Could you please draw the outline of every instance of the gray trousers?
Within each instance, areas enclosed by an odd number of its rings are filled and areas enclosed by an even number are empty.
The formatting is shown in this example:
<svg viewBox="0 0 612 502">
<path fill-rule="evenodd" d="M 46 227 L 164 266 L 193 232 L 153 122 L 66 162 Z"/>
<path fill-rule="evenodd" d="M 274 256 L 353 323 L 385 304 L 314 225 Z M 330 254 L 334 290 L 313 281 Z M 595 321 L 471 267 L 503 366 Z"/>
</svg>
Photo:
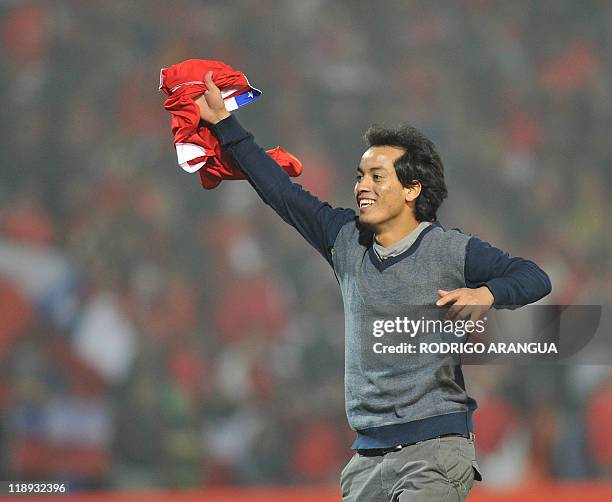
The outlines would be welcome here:
<svg viewBox="0 0 612 502">
<path fill-rule="evenodd" d="M 355 454 L 340 474 L 343 502 L 452 502 L 465 501 L 475 479 L 481 479 L 476 461 L 473 440 L 462 437 L 448 436 L 428 440 L 404 447 L 400 451 L 388 453 L 383 456 L 368 457 Z"/>
</svg>

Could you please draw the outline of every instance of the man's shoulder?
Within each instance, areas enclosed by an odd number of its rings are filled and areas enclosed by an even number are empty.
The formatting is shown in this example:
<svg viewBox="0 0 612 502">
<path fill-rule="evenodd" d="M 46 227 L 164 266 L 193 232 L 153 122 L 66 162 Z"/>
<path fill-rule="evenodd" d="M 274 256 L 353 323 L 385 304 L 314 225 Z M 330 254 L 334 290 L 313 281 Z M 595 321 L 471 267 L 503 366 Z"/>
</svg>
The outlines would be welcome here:
<svg viewBox="0 0 612 502">
<path fill-rule="evenodd" d="M 342 243 L 367 247 L 371 245 L 373 237 L 373 232 L 363 225 L 359 223 L 359 218 L 356 214 L 351 218 L 347 218 L 340 229 L 336 241 L 337 245 Z"/>
<path fill-rule="evenodd" d="M 429 253 L 436 249 L 445 254 L 449 253 L 453 254 L 458 253 L 464 255 L 468 241 L 473 237 L 457 228 L 452 228 L 448 229 L 436 222 L 430 227 L 430 231 L 423 237 L 422 250 Z"/>
<path fill-rule="evenodd" d="M 447 242 L 454 241 L 458 241 L 467 242 L 471 237 L 471 235 L 464 233 L 461 229 L 457 228 L 447 228 L 437 222 L 431 224 L 431 230 L 429 233 L 429 238 L 435 240 L 443 240 Z"/>
<path fill-rule="evenodd" d="M 353 218 L 347 218 L 339 230 L 333 246 L 337 253 L 339 252 L 343 254 L 349 253 L 360 252 L 372 246 L 374 232 L 367 227 L 359 223 L 359 218 L 356 214 Z"/>
</svg>

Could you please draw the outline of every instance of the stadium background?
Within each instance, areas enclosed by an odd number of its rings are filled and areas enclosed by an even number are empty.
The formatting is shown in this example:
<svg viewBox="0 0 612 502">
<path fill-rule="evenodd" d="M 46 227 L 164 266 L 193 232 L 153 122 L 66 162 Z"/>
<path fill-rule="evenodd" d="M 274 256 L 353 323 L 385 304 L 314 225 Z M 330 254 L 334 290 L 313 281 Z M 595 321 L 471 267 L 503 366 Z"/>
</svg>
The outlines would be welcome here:
<svg viewBox="0 0 612 502">
<path fill-rule="evenodd" d="M 343 317 L 335 280 L 326 263 L 260 201 L 246 182 L 226 182 L 208 193 L 177 167 L 162 96 L 157 90 L 159 69 L 188 58 L 220 59 L 245 72 L 263 96 L 238 114 L 263 147 L 282 145 L 304 161 L 303 186 L 336 205 L 352 206 L 353 173 L 363 149 L 362 133 L 373 122 L 392 124 L 406 119 L 432 136 L 445 162 L 450 195 L 440 215 L 443 225 L 478 235 L 516 254 L 533 258 L 550 274 L 554 288 L 549 303 L 609 303 L 612 295 L 610 170 L 612 5 L 608 0 L 508 2 L 489 0 L 379 2 L 308 0 L 119 2 L 95 1 L 5 1 L 0 3 L 1 134 L 0 215 L 0 480 L 66 480 L 74 490 L 199 489 L 210 487 L 284 486 L 296 501 L 298 486 L 328 486 L 333 494 L 352 439 L 343 411 Z M 612 472 L 612 371 L 607 366 L 513 367 L 468 367 L 468 390 L 479 400 L 477 450 L 488 490 L 605 482 Z"/>
</svg>

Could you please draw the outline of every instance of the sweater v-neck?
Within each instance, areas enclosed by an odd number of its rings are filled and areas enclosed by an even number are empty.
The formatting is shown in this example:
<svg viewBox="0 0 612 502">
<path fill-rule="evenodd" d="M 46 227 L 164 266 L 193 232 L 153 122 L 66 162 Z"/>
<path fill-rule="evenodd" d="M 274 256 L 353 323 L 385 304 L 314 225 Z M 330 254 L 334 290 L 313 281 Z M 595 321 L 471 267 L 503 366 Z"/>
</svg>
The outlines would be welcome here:
<svg viewBox="0 0 612 502">
<path fill-rule="evenodd" d="M 419 245 L 425 235 L 434 228 L 441 226 L 435 222 L 423 229 L 413 243 L 406 250 L 399 254 L 388 258 L 382 261 L 374 250 L 373 241 L 368 250 L 369 257 L 373 265 L 381 272 L 382 272 L 391 266 L 401 261 L 405 258 L 413 254 L 417 250 Z M 373 235 L 371 239 L 375 239 Z"/>
</svg>

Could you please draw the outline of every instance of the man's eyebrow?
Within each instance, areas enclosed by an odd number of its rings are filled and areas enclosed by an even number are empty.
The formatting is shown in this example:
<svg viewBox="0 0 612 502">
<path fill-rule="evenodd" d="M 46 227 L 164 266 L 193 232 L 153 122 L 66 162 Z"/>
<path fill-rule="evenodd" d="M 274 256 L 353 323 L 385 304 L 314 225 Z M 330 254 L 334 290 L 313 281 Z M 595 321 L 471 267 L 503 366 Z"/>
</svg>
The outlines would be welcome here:
<svg viewBox="0 0 612 502">
<path fill-rule="evenodd" d="M 382 171 L 386 172 L 386 170 L 384 167 L 380 166 L 375 166 L 368 169 L 367 170 L 371 172 L 372 171 Z M 357 170 L 358 173 L 362 173 L 365 171 L 360 167 L 358 167 Z"/>
</svg>

